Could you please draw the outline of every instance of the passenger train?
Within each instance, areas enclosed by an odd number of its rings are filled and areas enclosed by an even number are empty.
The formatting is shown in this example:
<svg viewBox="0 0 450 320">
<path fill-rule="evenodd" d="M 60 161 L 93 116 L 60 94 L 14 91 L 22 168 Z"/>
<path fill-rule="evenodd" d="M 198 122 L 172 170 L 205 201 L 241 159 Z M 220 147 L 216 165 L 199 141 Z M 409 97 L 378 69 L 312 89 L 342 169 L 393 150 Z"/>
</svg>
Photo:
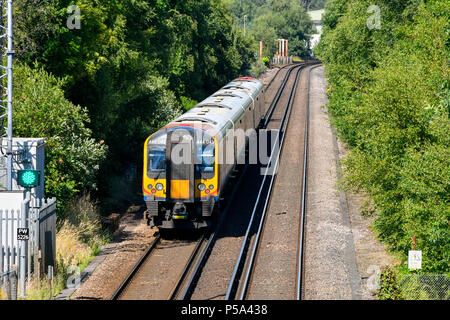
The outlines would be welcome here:
<svg viewBox="0 0 450 320">
<path fill-rule="evenodd" d="M 248 142 L 238 143 L 233 131 L 238 130 L 256 129 L 267 112 L 264 95 L 264 86 L 259 80 L 248 77 L 241 77 L 231 82 L 184 114 L 147 138 L 144 146 L 143 193 L 147 208 L 145 216 L 149 225 L 160 229 L 198 229 L 210 226 L 213 213 L 218 206 L 219 200 L 240 156 L 245 152 Z"/>
</svg>

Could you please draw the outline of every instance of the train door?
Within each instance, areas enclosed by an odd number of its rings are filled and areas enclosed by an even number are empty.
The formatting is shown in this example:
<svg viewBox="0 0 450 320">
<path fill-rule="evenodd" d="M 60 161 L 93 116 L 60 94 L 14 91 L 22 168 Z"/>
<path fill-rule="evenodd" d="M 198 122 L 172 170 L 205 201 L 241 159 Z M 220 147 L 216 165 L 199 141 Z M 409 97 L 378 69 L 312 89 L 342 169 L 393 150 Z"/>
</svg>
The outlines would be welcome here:
<svg viewBox="0 0 450 320">
<path fill-rule="evenodd" d="M 194 202 L 195 197 L 194 174 L 194 141 L 192 133 L 186 130 L 177 130 L 168 133 L 166 154 L 167 168 L 167 198 L 175 201 L 190 202 Z"/>
</svg>

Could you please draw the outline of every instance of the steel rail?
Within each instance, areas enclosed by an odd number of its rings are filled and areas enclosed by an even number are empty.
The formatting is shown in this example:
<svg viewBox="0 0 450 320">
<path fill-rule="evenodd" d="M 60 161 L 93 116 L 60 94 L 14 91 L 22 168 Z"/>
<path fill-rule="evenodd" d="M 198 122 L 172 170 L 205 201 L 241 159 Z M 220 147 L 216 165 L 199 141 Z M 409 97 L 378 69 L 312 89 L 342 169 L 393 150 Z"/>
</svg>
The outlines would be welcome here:
<svg viewBox="0 0 450 320">
<path fill-rule="evenodd" d="M 277 73 L 281 71 L 281 69 L 285 68 L 286 67 L 293 66 L 286 75 L 280 88 L 283 90 L 278 89 L 276 97 L 272 100 L 272 101 L 267 113 L 264 119 L 264 123 L 263 127 L 266 127 L 271 118 L 272 115 L 275 108 L 275 106 L 279 99 L 279 97 L 283 91 L 286 85 L 288 80 L 291 73 L 295 67 L 306 66 L 316 63 L 315 61 L 303 61 L 301 62 L 292 64 L 284 67 L 280 69 Z M 275 79 L 276 75 L 272 80 L 271 82 Z"/>
<path fill-rule="evenodd" d="M 202 235 L 201 239 L 199 240 L 190 257 L 187 263 L 184 268 L 179 280 L 169 296 L 169 300 L 176 300 L 180 293 L 180 290 L 186 282 L 187 277 L 192 268 L 192 266 L 199 254 L 200 250 L 203 246 L 206 240 L 206 235 Z"/>
<path fill-rule="evenodd" d="M 267 113 L 264 118 L 263 127 L 265 128 L 270 120 L 272 116 L 276 106 L 281 96 L 281 95 L 285 88 L 292 72 L 295 68 L 300 66 L 297 66 L 290 69 L 283 80 L 283 81 L 280 87 L 270 105 L 268 109 Z"/>
<path fill-rule="evenodd" d="M 256 214 L 264 188 L 270 166 L 273 162 L 275 147 L 275 145 L 271 152 L 271 154 L 258 194 L 251 216 L 241 248 L 232 276 L 226 295 L 226 300 L 234 299 L 238 288 L 241 269 L 244 267 L 245 259 L 251 239 L 250 234 L 254 226 L 254 221 L 256 218 Z M 290 92 L 289 98 L 280 124 L 276 141 L 279 139 L 280 133 L 283 128 L 286 121 L 285 121 L 289 112 L 291 104 L 293 91 L 297 84 L 298 77 L 301 70 L 306 66 L 302 65 L 295 68 L 298 68 L 294 84 Z M 272 179 L 266 199 L 268 199 L 271 191 L 274 175 L 272 175 Z M 276 102 L 273 105 L 277 105 L 281 96 L 281 93 L 275 97 Z M 281 151 L 278 154 L 275 166 L 275 171 L 278 164 L 279 155 Z M 287 81 L 282 86 L 282 91 L 284 91 Z M 288 74 L 289 77 L 294 68 L 292 68 Z M 245 287 L 247 280 L 244 285 L 244 289 L 242 292 L 246 291 Z M 273 109 L 271 113 L 273 113 Z"/>
<path fill-rule="evenodd" d="M 158 235 L 153 241 L 127 276 L 111 297 L 110 300 L 118 300 L 129 284 L 132 280 L 143 264 L 151 254 L 161 239 L 161 235 Z"/>
<path fill-rule="evenodd" d="M 307 181 L 309 153 L 309 137 L 310 115 L 311 89 L 311 71 L 321 66 L 320 65 L 309 68 L 308 77 L 307 106 L 306 118 L 305 137 L 304 162 L 303 168 L 302 187 L 302 202 L 300 216 L 299 231 L 298 262 L 297 285 L 297 300 L 302 300 L 303 296 L 303 283 L 304 279 L 303 274 L 304 270 L 303 266 L 304 260 L 304 240 L 305 226 L 306 216 L 307 194 Z"/>
<path fill-rule="evenodd" d="M 275 75 L 270 81 L 265 88 L 266 91 L 269 87 L 271 87 L 272 84 L 278 75 L 281 71 L 282 70 L 286 68 L 290 67 L 297 64 L 300 64 L 301 62 L 299 63 L 295 63 L 287 65 L 284 66 L 279 68 L 276 73 Z"/>
</svg>

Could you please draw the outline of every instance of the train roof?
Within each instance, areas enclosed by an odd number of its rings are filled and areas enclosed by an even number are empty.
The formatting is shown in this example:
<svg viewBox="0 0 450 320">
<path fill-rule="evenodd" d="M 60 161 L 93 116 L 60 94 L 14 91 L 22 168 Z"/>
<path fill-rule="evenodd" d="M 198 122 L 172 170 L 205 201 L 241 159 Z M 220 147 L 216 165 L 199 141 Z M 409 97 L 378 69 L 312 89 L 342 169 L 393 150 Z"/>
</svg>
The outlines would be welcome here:
<svg viewBox="0 0 450 320">
<path fill-rule="evenodd" d="M 201 125 L 206 124 L 214 129 L 218 132 L 224 132 L 230 128 L 234 128 L 235 123 L 240 119 L 242 115 L 246 110 L 258 97 L 263 88 L 262 82 L 256 79 L 248 77 L 241 77 L 232 81 L 210 96 L 198 104 L 193 108 L 170 123 L 168 126 L 172 126 L 178 124 L 196 124 Z"/>
</svg>

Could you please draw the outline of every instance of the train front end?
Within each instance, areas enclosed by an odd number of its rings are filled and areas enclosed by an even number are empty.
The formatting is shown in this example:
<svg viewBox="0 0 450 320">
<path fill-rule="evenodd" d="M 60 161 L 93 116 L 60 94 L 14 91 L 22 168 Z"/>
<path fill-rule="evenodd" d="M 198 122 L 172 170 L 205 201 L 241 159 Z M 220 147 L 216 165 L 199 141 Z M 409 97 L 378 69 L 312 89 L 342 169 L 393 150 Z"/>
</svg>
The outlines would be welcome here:
<svg viewBox="0 0 450 320">
<path fill-rule="evenodd" d="M 199 229 L 208 227 L 219 195 L 219 181 L 218 176 L 217 145 L 215 139 L 203 130 L 187 126 L 175 126 L 167 127 L 157 132 L 148 138 L 145 144 L 144 151 L 143 192 L 147 208 L 145 216 L 149 225 L 161 229 Z"/>
</svg>

